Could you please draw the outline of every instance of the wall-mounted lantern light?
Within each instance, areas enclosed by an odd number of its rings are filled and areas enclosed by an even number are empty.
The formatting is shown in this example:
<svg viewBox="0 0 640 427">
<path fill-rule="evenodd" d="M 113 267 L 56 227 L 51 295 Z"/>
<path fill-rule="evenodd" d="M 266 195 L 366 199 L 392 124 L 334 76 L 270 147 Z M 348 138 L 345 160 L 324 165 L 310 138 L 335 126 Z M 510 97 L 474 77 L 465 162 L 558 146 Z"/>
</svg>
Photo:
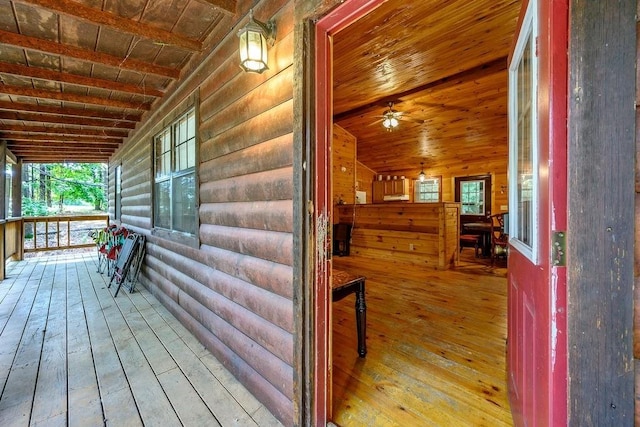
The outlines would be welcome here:
<svg viewBox="0 0 640 427">
<path fill-rule="evenodd" d="M 268 69 L 268 46 L 272 46 L 275 42 L 275 23 L 271 20 L 265 24 L 259 21 L 254 20 L 252 9 L 249 12 L 249 21 L 243 28 L 238 31 L 240 60 L 240 65 L 243 70 L 250 72 L 261 73 Z"/>
</svg>

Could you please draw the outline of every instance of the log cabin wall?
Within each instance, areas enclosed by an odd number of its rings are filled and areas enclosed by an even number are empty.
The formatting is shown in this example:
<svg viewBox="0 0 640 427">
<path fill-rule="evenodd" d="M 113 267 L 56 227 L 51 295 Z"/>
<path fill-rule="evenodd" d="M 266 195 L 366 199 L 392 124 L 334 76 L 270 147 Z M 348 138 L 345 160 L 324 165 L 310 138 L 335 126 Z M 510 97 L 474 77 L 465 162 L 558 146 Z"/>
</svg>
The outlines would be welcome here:
<svg viewBox="0 0 640 427">
<path fill-rule="evenodd" d="M 228 34 L 218 35 L 220 43 L 198 63 L 191 65 L 192 72 L 180 82 L 163 104 L 152 110 L 140 126 L 110 161 L 109 204 L 113 206 L 114 168 L 122 163 L 122 224 L 147 235 L 147 253 L 140 280 L 264 405 L 286 425 L 295 424 L 299 411 L 295 404 L 294 385 L 293 233 L 293 0 L 265 0 L 255 2 L 239 1 L 236 14 L 243 17 L 251 6 L 257 19 L 264 17 L 274 18 L 277 26 L 276 44 L 270 50 L 270 70 L 260 75 L 243 72 L 238 65 L 237 28 L 230 27 Z M 152 139 L 163 123 L 181 111 L 190 98 L 194 98 L 199 116 L 198 150 L 199 218 L 198 245 L 180 243 L 155 232 L 152 225 L 153 197 Z"/>
</svg>

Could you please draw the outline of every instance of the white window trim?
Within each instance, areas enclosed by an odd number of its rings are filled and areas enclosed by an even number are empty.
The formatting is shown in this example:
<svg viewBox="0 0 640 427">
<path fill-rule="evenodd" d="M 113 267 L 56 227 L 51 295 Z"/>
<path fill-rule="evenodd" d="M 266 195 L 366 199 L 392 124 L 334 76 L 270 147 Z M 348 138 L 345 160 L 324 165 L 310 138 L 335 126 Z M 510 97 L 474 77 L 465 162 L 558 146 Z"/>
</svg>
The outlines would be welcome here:
<svg viewBox="0 0 640 427">
<path fill-rule="evenodd" d="M 539 147 L 537 102 L 538 84 L 538 61 L 537 52 L 535 48 L 531 59 L 532 75 L 532 144 L 533 148 L 532 159 L 533 167 L 532 179 L 533 183 L 532 190 L 531 246 L 519 240 L 517 235 L 518 215 L 518 187 L 517 182 L 518 178 L 518 153 L 517 98 L 511 95 L 517 93 L 517 69 L 527 43 L 530 33 L 535 45 L 538 37 L 538 0 L 530 0 L 528 4 L 509 69 L 509 178 L 510 182 L 509 189 L 509 204 L 512 208 L 510 212 L 509 227 L 510 244 L 533 263 L 537 265 L 539 244 L 538 231 L 539 185 Z"/>
<path fill-rule="evenodd" d="M 414 180 L 414 203 L 438 203 L 442 201 L 442 178 L 439 176 L 433 176 L 431 177 L 426 177 L 424 181 L 431 180 L 438 180 L 438 201 L 420 200 L 419 195 L 421 194 L 419 190 L 420 190 L 420 186 L 421 180 Z"/>
</svg>

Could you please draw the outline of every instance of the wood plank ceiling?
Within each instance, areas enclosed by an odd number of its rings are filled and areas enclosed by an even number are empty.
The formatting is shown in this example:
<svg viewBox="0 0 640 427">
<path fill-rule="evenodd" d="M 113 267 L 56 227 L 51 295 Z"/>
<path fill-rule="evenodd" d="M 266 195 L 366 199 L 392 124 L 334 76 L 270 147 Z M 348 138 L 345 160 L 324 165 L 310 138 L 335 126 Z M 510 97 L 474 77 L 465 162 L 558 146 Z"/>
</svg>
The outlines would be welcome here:
<svg viewBox="0 0 640 427">
<path fill-rule="evenodd" d="M 427 169 L 436 165 L 441 168 L 460 167 L 471 157 L 476 159 L 491 158 L 497 144 L 506 144 L 507 126 L 507 58 L 515 32 L 521 0 L 450 0 L 446 1 L 424 0 L 419 1 L 389 0 L 370 14 L 334 36 L 334 121 L 358 138 L 358 160 L 376 172 L 395 175 L 417 176 L 422 161 Z M 382 116 L 389 102 L 394 102 L 394 109 L 402 113 L 399 126 L 390 133 L 381 126 Z"/>
<path fill-rule="evenodd" d="M 211 43 L 216 34 L 226 34 L 236 20 L 236 0 L 0 0 L 0 140 L 5 140 L 10 151 L 25 162 L 106 162 L 144 115 L 175 83 L 190 65 Z"/>
</svg>

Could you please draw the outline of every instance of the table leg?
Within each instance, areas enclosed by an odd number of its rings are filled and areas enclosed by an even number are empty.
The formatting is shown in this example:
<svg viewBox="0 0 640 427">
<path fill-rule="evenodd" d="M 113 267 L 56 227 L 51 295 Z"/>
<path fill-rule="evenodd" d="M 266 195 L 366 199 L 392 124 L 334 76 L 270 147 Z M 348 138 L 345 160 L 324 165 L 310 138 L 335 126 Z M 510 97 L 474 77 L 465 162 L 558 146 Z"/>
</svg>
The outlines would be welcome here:
<svg viewBox="0 0 640 427">
<path fill-rule="evenodd" d="M 365 290 L 365 284 L 363 279 L 360 283 L 356 292 L 356 301 L 355 305 L 358 341 L 358 352 L 360 357 L 365 357 L 367 352 L 366 345 L 366 313 Z"/>
</svg>

